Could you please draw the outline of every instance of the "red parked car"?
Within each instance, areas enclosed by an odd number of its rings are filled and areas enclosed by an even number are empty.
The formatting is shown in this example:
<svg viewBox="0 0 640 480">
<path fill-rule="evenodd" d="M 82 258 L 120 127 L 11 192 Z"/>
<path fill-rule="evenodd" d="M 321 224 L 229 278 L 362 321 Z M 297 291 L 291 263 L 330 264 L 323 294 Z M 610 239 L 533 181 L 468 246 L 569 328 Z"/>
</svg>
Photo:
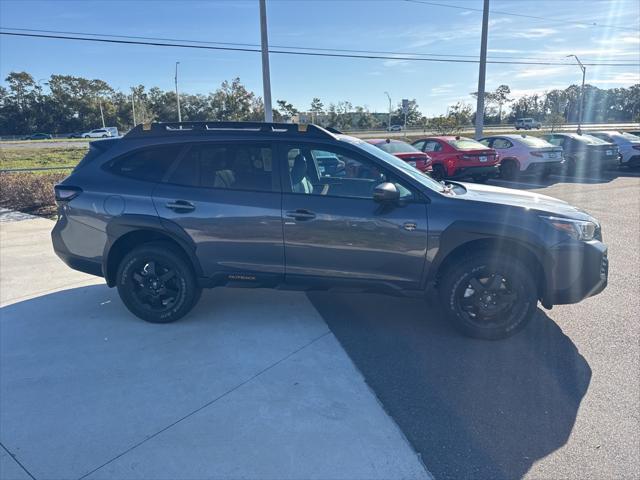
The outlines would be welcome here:
<svg viewBox="0 0 640 480">
<path fill-rule="evenodd" d="M 484 182 L 490 178 L 499 175 L 499 157 L 496 151 L 472 139 L 458 136 L 440 136 L 424 138 L 411 144 L 416 148 L 426 153 L 432 158 L 433 166 L 433 177 L 438 180 L 446 178 L 451 179 L 469 177 L 478 182 Z"/>
<path fill-rule="evenodd" d="M 371 139 L 366 141 L 384 151 L 393 155 L 403 160 L 424 173 L 431 174 L 432 172 L 432 160 L 430 156 L 422 152 L 411 145 L 403 141 L 388 139 Z"/>
</svg>

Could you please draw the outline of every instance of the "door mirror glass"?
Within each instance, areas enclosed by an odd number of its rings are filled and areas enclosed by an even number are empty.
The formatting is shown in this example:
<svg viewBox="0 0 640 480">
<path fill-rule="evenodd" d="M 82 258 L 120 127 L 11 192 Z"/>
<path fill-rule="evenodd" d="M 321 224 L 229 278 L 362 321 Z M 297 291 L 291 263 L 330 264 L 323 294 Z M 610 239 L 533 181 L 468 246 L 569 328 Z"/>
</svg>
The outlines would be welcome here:
<svg viewBox="0 0 640 480">
<path fill-rule="evenodd" d="M 377 185 L 374 190 L 373 195 L 374 201 L 379 202 L 390 202 L 397 201 L 400 197 L 400 193 L 395 184 L 390 182 L 384 182 Z"/>
</svg>

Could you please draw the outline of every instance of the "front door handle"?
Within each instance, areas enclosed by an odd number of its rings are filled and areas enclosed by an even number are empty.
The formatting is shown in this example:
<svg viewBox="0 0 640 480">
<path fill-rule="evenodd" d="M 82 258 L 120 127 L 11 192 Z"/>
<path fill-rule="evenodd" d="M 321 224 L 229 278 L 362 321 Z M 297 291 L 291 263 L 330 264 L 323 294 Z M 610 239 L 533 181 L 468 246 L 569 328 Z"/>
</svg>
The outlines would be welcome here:
<svg viewBox="0 0 640 480">
<path fill-rule="evenodd" d="M 291 211 L 287 211 L 285 215 L 290 218 L 294 218 L 296 220 L 302 221 L 307 220 L 311 220 L 315 218 L 316 216 L 314 213 L 304 209 L 297 209 L 299 210 Z"/>
<path fill-rule="evenodd" d="M 189 201 L 181 200 L 176 200 L 173 202 L 168 202 L 165 206 L 170 209 L 178 213 L 186 213 L 195 210 L 195 205 Z"/>
</svg>

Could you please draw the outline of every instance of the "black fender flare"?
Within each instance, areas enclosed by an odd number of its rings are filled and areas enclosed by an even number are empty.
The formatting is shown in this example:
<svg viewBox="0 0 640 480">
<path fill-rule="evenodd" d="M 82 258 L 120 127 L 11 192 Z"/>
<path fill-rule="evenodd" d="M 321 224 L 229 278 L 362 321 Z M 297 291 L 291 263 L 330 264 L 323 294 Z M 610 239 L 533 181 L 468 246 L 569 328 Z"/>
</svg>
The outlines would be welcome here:
<svg viewBox="0 0 640 480">
<path fill-rule="evenodd" d="M 431 263 L 426 282 L 434 282 L 442 265 L 453 252 L 467 244 L 480 241 L 486 241 L 499 246 L 503 244 L 505 250 L 514 245 L 524 249 L 534 257 L 541 267 L 545 280 L 548 269 L 548 260 L 543 247 L 535 243 L 535 232 L 518 226 L 497 222 L 480 222 L 463 220 L 454 222 L 444 230 L 440 236 L 438 250 Z"/>
<path fill-rule="evenodd" d="M 109 263 L 109 256 L 112 251 L 112 247 L 125 235 L 137 231 L 154 233 L 167 237 L 173 241 L 180 247 L 191 262 L 197 277 L 203 276 L 203 270 L 196 254 L 197 247 L 195 243 L 182 227 L 174 222 L 152 215 L 136 214 L 125 214 L 113 218 L 106 224 L 107 241 L 104 248 L 102 269 L 108 285 L 112 287 L 115 283 L 115 279 L 110 278 L 108 267 Z"/>
</svg>

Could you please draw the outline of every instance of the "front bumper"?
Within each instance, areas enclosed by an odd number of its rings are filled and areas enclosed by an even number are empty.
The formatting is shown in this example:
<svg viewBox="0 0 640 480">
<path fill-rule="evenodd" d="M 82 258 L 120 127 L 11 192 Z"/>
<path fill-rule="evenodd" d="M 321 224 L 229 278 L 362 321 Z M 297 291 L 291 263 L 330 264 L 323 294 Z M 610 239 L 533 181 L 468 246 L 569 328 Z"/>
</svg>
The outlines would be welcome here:
<svg viewBox="0 0 640 480">
<path fill-rule="evenodd" d="M 458 167 L 455 171 L 453 175 L 448 175 L 447 178 L 454 179 L 467 177 L 474 176 L 482 176 L 497 177 L 499 174 L 499 164 L 488 166 L 480 166 Z"/>
<path fill-rule="evenodd" d="M 546 278 L 546 289 L 543 299 L 543 305 L 566 304 L 576 303 L 586 298 L 600 293 L 607 286 L 608 278 L 608 267 L 607 246 L 600 241 L 595 240 L 587 242 L 572 241 L 559 244 L 551 248 L 547 259 Z"/>
</svg>

